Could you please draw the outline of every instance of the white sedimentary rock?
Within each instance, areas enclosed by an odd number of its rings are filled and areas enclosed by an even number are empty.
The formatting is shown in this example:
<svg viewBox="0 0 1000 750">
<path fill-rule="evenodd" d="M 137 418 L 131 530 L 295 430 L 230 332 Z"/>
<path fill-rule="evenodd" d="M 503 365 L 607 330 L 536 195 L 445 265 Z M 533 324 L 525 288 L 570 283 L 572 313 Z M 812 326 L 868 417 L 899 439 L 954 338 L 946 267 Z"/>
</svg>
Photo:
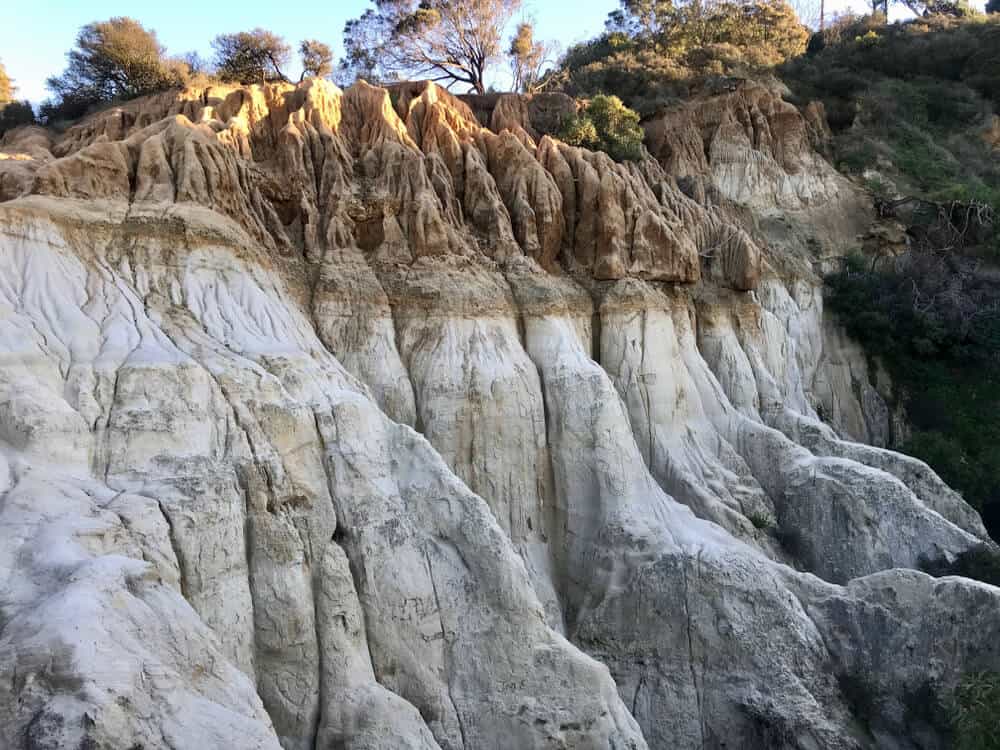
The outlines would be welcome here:
<svg viewBox="0 0 1000 750">
<path fill-rule="evenodd" d="M 914 700 L 942 701 L 966 671 L 1000 669 L 1000 654 L 980 645 L 1000 632 L 1000 589 L 901 569 L 959 555 L 985 535 L 977 514 L 920 462 L 846 438 L 877 439 L 885 408 L 847 343 L 827 318 L 802 234 L 809 222 L 852 206 L 850 189 L 809 149 L 799 116 L 764 89 L 704 98 L 650 130 L 659 157 L 626 166 L 534 134 L 530 107 L 508 99 L 493 118 L 506 132 L 482 129 L 469 108 L 431 84 L 403 84 L 393 94 L 361 82 L 347 91 L 314 80 L 297 86 L 221 87 L 138 100 L 83 121 L 51 145 L 31 130 L 32 167 L 1 171 L 0 221 L 0 746 L 120 748 L 588 749 L 942 747 L 946 735 L 934 716 L 912 717 Z M 685 195 L 674 174 L 705 181 Z M 761 226 L 744 228 L 737 219 L 752 208 Z"/>
</svg>

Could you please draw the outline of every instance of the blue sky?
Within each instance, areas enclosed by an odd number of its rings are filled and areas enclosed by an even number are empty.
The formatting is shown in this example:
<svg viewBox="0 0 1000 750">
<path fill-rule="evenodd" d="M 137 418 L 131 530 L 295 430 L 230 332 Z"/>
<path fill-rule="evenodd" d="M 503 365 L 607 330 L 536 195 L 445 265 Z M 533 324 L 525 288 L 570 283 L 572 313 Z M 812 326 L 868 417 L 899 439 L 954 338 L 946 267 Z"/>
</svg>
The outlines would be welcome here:
<svg viewBox="0 0 1000 750">
<path fill-rule="evenodd" d="M 293 44 L 304 38 L 316 38 L 333 45 L 339 58 L 341 47 L 341 33 L 345 21 L 360 14 L 368 5 L 367 0 L 268 2 L 209 0 L 174 0 L 170 2 L 143 3 L 100 0 L 12 0 L 5 11 L 0 30 L 0 58 L 18 89 L 18 96 L 37 103 L 48 96 L 43 84 L 47 77 L 63 71 L 66 53 L 72 46 L 79 27 L 91 21 L 122 15 L 133 16 L 145 26 L 156 31 L 161 42 L 173 55 L 196 49 L 207 59 L 211 54 L 210 42 L 213 35 L 261 26 L 281 34 Z M 602 29 L 605 15 L 616 6 L 617 0 L 526 0 L 523 11 L 537 21 L 539 38 L 558 39 L 564 46 L 595 35 Z M 827 6 L 836 10 L 865 7 L 861 0 L 828 0 Z"/>
</svg>

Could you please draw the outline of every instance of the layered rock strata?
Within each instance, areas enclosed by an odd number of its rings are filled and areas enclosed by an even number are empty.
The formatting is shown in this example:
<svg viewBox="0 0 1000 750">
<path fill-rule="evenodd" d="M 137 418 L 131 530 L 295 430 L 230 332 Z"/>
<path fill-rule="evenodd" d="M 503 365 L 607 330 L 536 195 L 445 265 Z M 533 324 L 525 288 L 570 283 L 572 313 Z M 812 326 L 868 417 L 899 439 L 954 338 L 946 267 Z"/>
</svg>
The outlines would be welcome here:
<svg viewBox="0 0 1000 750">
<path fill-rule="evenodd" d="M 55 141 L 21 131 L 22 158 L 0 160 L 0 352 L 0 739 L 11 747 L 509 748 L 944 747 L 947 729 L 929 712 L 914 718 L 915 697 L 942 702 L 965 672 L 1000 668 L 1000 590 L 962 578 L 933 579 L 915 570 L 926 560 L 950 559 L 986 538 L 979 517 L 923 463 L 867 444 L 885 419 L 877 396 L 844 386 L 869 377 L 823 312 L 817 270 L 848 245 L 861 207 L 851 188 L 810 148 L 806 122 L 772 92 L 752 85 L 690 102 L 649 125 L 652 156 L 630 165 L 563 144 L 531 127 L 529 108 L 508 100 L 487 129 L 466 105 L 429 83 L 387 90 L 309 81 L 298 86 L 214 88 L 145 98 L 86 119 Z"/>
</svg>

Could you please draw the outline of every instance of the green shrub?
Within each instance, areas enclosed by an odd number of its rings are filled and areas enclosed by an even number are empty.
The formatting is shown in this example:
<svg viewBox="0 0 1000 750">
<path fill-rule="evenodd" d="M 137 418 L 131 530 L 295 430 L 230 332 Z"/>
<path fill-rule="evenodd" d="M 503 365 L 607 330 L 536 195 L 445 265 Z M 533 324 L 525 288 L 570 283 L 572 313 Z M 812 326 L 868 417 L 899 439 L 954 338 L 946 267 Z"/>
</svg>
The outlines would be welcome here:
<svg viewBox="0 0 1000 750">
<path fill-rule="evenodd" d="M 976 580 L 996 586 L 1000 586 L 1000 551 L 995 544 L 981 543 L 958 555 L 952 563 L 934 562 L 928 562 L 921 566 L 924 571 L 937 577 L 955 575 Z"/>
<path fill-rule="evenodd" d="M 903 23 L 885 24 L 883 19 L 870 17 L 846 19 L 846 23 L 833 25 L 823 32 L 822 41 L 810 42 L 811 54 L 791 60 L 782 67 L 783 78 L 795 89 L 808 91 L 823 98 L 851 96 L 853 92 L 845 91 L 845 81 L 866 81 L 858 90 L 883 79 L 916 80 L 925 78 L 964 83 L 982 95 L 1000 104 L 1000 16 L 963 18 L 933 15 Z M 964 107 L 954 108 L 954 102 L 940 101 L 940 109 L 947 118 L 953 111 L 960 117 L 965 111 Z"/>
<path fill-rule="evenodd" d="M 617 96 L 598 95 L 593 98 L 582 111 L 567 120 L 560 132 L 560 139 L 569 144 L 606 152 L 616 161 L 639 160 L 642 156 L 642 144 L 644 133 L 639 123 L 639 114 L 627 107 Z"/>
<path fill-rule="evenodd" d="M 561 140 L 571 145 L 580 146 L 588 148 L 596 148 L 599 140 L 596 127 L 592 120 L 588 117 L 577 114 L 566 120 L 559 134 Z"/>
<path fill-rule="evenodd" d="M 32 107 L 28 101 L 13 101 L 5 105 L 0 105 L 0 135 L 2 135 L 8 130 L 24 125 L 35 123 L 35 116 Z"/>
<path fill-rule="evenodd" d="M 955 750 L 1000 750 L 1000 673 L 992 672 L 980 672 L 967 675 L 960 683 L 955 692 L 954 712 Z"/>
<path fill-rule="evenodd" d="M 104 21 L 87 24 L 79 30 L 74 48 L 67 55 L 67 68 L 61 75 L 48 78 L 45 85 L 55 94 L 55 100 L 44 104 L 40 111 L 46 122 L 78 118 L 92 108 L 114 101 L 124 100 L 184 85 L 190 73 L 189 65 L 181 60 L 167 57 L 154 32 L 146 29 L 136 20 L 126 17 L 117 17 Z"/>
<path fill-rule="evenodd" d="M 656 3 L 651 7 L 625 0 L 620 0 L 620 8 L 609 15 L 606 32 L 594 39 L 574 45 L 567 50 L 559 65 L 566 93 L 582 98 L 611 90 L 644 116 L 688 93 L 694 83 L 713 76 L 743 76 L 769 69 L 805 51 L 809 33 L 786 0 L 751 0 L 742 3 L 730 0 L 714 3 Z"/>
<path fill-rule="evenodd" d="M 840 271 L 826 277 L 827 306 L 870 356 L 878 358 L 887 367 L 913 430 L 909 441 L 896 447 L 925 461 L 984 515 L 984 521 L 993 535 L 1000 531 L 1000 422 L 983 416 L 1000 412 L 1000 287 L 987 276 L 975 273 L 975 261 L 954 256 L 914 251 L 890 264 L 873 269 L 869 261 L 857 255 L 849 257 Z"/>
<path fill-rule="evenodd" d="M 878 154 L 874 145 L 867 139 L 853 135 L 849 137 L 845 135 L 836 137 L 834 141 L 834 148 L 837 168 L 844 172 L 859 174 L 875 164 Z"/>
<path fill-rule="evenodd" d="M 755 528 L 759 530 L 765 530 L 773 528 L 776 524 L 775 517 L 765 510 L 754 510 L 747 517 Z"/>
</svg>

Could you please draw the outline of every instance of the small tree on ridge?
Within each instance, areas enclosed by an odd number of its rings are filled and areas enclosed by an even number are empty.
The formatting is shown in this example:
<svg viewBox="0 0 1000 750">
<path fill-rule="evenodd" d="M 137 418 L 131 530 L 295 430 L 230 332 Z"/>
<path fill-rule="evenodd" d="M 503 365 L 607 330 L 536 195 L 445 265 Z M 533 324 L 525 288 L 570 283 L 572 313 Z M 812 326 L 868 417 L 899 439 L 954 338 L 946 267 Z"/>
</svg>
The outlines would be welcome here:
<svg viewBox="0 0 1000 750">
<path fill-rule="evenodd" d="M 223 80 L 247 84 L 289 80 L 281 70 L 289 61 L 292 50 L 282 37 L 259 27 L 249 31 L 217 35 L 212 43 L 215 53 L 216 74 Z"/>
<path fill-rule="evenodd" d="M 520 0 L 372 0 L 375 6 L 344 25 L 345 56 L 340 63 L 342 78 L 362 77 L 383 81 L 420 77 L 442 82 L 447 87 L 457 84 L 466 84 L 477 93 L 486 93 L 486 72 L 502 54 L 501 42 L 503 31 L 520 6 Z"/>
</svg>

